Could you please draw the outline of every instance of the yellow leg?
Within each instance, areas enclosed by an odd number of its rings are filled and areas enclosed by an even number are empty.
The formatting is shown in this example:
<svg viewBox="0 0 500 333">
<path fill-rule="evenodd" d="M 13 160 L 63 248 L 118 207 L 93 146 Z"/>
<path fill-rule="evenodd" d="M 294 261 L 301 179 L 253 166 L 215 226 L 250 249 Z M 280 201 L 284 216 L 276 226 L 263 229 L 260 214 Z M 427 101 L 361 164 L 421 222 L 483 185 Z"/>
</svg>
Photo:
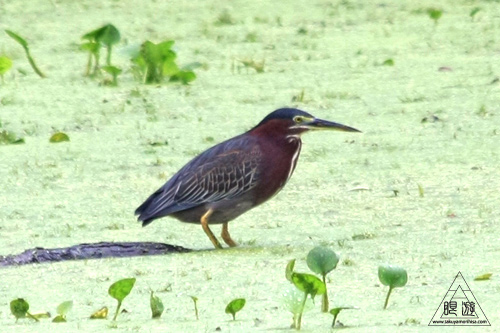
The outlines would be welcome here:
<svg viewBox="0 0 500 333">
<path fill-rule="evenodd" d="M 210 229 L 208 225 L 208 222 L 209 218 L 213 212 L 213 210 L 209 209 L 201 218 L 200 222 L 204 231 L 215 247 L 217 249 L 222 249 L 221 245 L 214 235 Z"/>
<path fill-rule="evenodd" d="M 237 245 L 237 244 L 231 237 L 228 231 L 228 222 L 224 223 L 223 224 L 221 236 L 225 243 L 231 247 L 236 247 Z"/>
</svg>

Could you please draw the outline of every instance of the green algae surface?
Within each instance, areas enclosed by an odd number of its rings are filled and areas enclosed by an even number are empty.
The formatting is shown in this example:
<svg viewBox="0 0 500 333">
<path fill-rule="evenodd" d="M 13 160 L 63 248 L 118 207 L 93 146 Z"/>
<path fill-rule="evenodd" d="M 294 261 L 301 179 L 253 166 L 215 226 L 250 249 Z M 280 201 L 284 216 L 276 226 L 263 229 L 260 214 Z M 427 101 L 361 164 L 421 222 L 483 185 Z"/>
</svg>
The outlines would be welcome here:
<svg viewBox="0 0 500 333">
<path fill-rule="evenodd" d="M 197 332 L 221 330 L 225 332 L 280 331 L 289 329 L 293 316 L 285 310 L 283 294 L 290 285 L 283 275 L 287 261 L 296 258 L 299 271 L 307 271 L 305 256 L 316 245 L 328 246 L 341 256 L 333 281 L 327 281 L 332 307 L 355 306 L 361 310 L 343 313 L 340 320 L 353 331 L 435 331 L 427 326 L 459 270 L 463 275 L 492 326 L 484 329 L 492 331 L 499 325 L 500 207 L 500 114 L 499 1 L 443 1 L 438 4 L 443 13 L 436 24 L 428 15 L 428 9 L 437 5 L 432 1 L 290 1 L 285 4 L 238 1 L 36 1 L 3 1 L 0 7 L 0 30 L 13 29 L 28 40 L 33 58 L 48 77 L 42 80 L 32 72 L 21 47 L 5 34 L 0 35 L 0 52 L 14 61 L 0 88 L 0 129 L 24 139 L 24 144 L 0 146 L 0 254 L 14 254 L 33 247 L 59 247 L 98 241 L 158 241 L 195 249 L 192 253 L 150 257 L 80 261 L 0 269 L 0 325 L 2 332 L 86 331 Z M 273 109 L 293 105 L 322 118 L 359 128 L 363 133 L 316 132 L 304 135 L 302 153 L 294 174 L 282 192 L 270 201 L 230 223 L 231 234 L 241 247 L 216 252 L 199 225 L 163 218 L 143 229 L 133 215 L 135 208 L 191 158 L 212 145 L 251 128 Z M 200 62 L 196 80 L 189 85 L 143 85 L 130 74 L 130 51 L 146 39 L 157 42 L 173 39 L 180 64 Z M 123 40 L 114 47 L 113 63 L 124 70 L 116 87 L 107 87 L 83 76 L 88 55 L 78 49 L 81 34 L 110 22 L 119 29 Z M 23 319 L 16 323 L 8 304 L 19 297 L 28 300 L 32 312 L 54 311 L 61 302 L 73 299 L 73 308 L 64 324 Z M 87 319 L 104 305 L 113 313 L 116 302 L 106 294 L 110 284 L 127 276 L 138 279 L 117 321 Z M 377 267 L 383 264 L 399 265 L 408 271 L 408 284 L 394 294 L 387 310 L 382 310 L 386 290 L 377 280 Z M 316 305 L 304 318 L 301 329 L 312 332 L 330 331 L 331 318 Z M 151 320 L 148 300 L 152 289 L 166 307 L 161 319 Z M 246 306 L 234 322 L 223 312 L 228 301 L 245 297 Z M 49 143 L 51 135 L 64 131 L 72 140 L 56 144 Z M 199 321 L 195 318 L 191 296 L 198 297 Z M 490 280 L 476 282 L 473 277 L 492 272 Z"/>
</svg>

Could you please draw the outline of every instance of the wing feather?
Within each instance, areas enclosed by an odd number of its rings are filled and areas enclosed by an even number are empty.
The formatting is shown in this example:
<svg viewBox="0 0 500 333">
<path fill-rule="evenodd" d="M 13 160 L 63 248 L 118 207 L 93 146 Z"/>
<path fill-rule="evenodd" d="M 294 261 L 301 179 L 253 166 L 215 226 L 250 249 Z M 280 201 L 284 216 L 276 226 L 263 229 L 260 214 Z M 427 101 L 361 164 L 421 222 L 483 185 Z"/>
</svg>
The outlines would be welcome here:
<svg viewBox="0 0 500 333">
<path fill-rule="evenodd" d="M 252 137 L 240 136 L 215 146 L 196 157 L 176 174 L 163 186 L 150 196 L 136 211 L 141 221 L 148 223 L 157 218 L 179 211 L 195 207 L 201 204 L 233 199 L 253 189 L 257 184 L 260 178 L 259 168 L 262 158 L 260 147 Z"/>
</svg>

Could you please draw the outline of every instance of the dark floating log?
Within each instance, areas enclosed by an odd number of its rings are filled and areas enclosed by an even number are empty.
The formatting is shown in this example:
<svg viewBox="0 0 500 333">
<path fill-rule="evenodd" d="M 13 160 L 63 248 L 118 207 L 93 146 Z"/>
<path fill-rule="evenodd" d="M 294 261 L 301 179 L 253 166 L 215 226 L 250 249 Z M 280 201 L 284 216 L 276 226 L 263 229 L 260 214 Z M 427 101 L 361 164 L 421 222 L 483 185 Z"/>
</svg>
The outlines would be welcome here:
<svg viewBox="0 0 500 333">
<path fill-rule="evenodd" d="M 39 247 L 26 250 L 19 254 L 14 255 L 0 256 L 0 266 L 10 266 L 31 264 L 36 263 L 57 262 L 61 261 L 108 258 L 118 258 L 140 256 L 144 256 L 159 255 L 171 253 L 181 253 L 190 252 L 191 250 L 186 248 L 162 243 L 146 242 L 101 242 L 90 244 L 80 244 L 64 248 L 57 248 L 47 249 Z"/>
</svg>

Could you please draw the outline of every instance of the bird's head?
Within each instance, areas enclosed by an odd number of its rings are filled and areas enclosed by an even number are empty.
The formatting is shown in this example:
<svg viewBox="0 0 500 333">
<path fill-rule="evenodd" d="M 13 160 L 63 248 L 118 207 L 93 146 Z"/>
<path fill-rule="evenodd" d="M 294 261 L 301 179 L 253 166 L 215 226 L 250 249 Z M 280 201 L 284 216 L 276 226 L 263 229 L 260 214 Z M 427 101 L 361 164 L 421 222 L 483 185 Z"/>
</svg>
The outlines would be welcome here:
<svg viewBox="0 0 500 333">
<path fill-rule="evenodd" d="M 252 130 L 252 131 L 256 130 L 270 132 L 280 132 L 289 135 L 299 135 L 310 130 L 334 130 L 350 132 L 361 132 L 354 128 L 334 122 L 317 118 L 306 112 L 298 109 L 290 108 L 282 108 L 272 112 L 268 115 L 256 126 Z"/>
</svg>

